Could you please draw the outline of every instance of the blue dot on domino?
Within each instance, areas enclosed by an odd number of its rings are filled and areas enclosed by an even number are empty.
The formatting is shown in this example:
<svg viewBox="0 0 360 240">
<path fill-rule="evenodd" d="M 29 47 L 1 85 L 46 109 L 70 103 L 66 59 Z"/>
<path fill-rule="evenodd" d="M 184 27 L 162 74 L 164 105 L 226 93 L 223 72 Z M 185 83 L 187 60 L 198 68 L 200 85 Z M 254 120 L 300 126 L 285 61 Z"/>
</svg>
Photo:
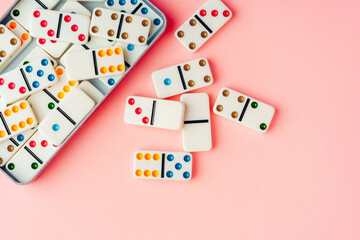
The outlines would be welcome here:
<svg viewBox="0 0 360 240">
<path fill-rule="evenodd" d="M 184 157 L 184 161 L 187 162 L 188 162 L 192 159 L 191 158 L 189 155 L 185 155 Z"/>
<path fill-rule="evenodd" d="M 108 84 L 111 86 L 115 84 L 115 80 L 112 78 L 111 78 L 108 80 Z"/>
<path fill-rule="evenodd" d="M 178 170 L 180 170 L 182 167 L 183 166 L 179 163 L 176 163 L 175 168 Z"/>
<path fill-rule="evenodd" d="M 38 70 L 37 73 L 38 76 L 41 77 L 44 75 L 44 71 L 42 70 Z"/>
<path fill-rule="evenodd" d="M 134 45 L 132 44 L 128 44 L 127 48 L 129 52 L 130 51 L 133 51 L 134 49 Z"/>
<path fill-rule="evenodd" d="M 37 81 L 34 81 L 32 85 L 33 85 L 34 88 L 38 88 L 40 85 L 41 84 Z"/>
<path fill-rule="evenodd" d="M 48 76 L 48 80 L 50 81 L 54 81 L 55 79 L 55 75 L 51 74 Z"/>
<path fill-rule="evenodd" d="M 173 176 L 173 172 L 172 171 L 168 171 L 166 174 L 166 175 L 168 178 L 172 178 Z"/>
<path fill-rule="evenodd" d="M 119 4 L 122 6 L 126 4 L 126 1 L 124 0 L 119 0 Z"/>
<path fill-rule="evenodd" d="M 52 127 L 53 131 L 59 131 L 60 127 L 58 124 L 54 124 Z"/>
<path fill-rule="evenodd" d="M 112 0 L 108 0 L 107 3 L 109 6 L 113 6 L 114 5 L 114 1 Z"/>
<path fill-rule="evenodd" d="M 173 161 L 174 160 L 174 156 L 171 154 L 170 153 L 167 157 L 168 162 L 169 161 Z"/>
<path fill-rule="evenodd" d="M 31 73 L 33 70 L 32 66 L 27 66 L 26 68 L 26 72 Z"/>
<path fill-rule="evenodd" d="M 41 63 L 43 66 L 47 66 L 49 62 L 48 61 L 47 59 L 43 59 L 41 62 Z"/>
<path fill-rule="evenodd" d="M 121 10 L 122 13 L 126 13 L 126 11 L 125 10 Z"/>
<path fill-rule="evenodd" d="M 135 3 L 136 5 L 138 1 L 136 0 L 131 0 L 131 4 L 135 5 Z"/>
<path fill-rule="evenodd" d="M 164 80 L 164 84 L 167 86 L 169 86 L 171 83 L 171 79 L 167 78 Z"/>
<path fill-rule="evenodd" d="M 183 177 L 186 179 L 188 179 L 190 177 L 190 173 L 186 171 L 183 173 Z"/>
<path fill-rule="evenodd" d="M 153 23 L 155 24 L 153 25 L 157 25 L 156 26 L 160 24 L 161 23 L 160 19 L 156 18 L 157 19 L 154 19 Z"/>
<path fill-rule="evenodd" d="M 24 135 L 20 134 L 17 136 L 17 140 L 21 142 L 24 140 Z"/>
<path fill-rule="evenodd" d="M 141 9 L 141 13 L 145 15 L 148 13 L 148 9 L 145 7 Z"/>
</svg>

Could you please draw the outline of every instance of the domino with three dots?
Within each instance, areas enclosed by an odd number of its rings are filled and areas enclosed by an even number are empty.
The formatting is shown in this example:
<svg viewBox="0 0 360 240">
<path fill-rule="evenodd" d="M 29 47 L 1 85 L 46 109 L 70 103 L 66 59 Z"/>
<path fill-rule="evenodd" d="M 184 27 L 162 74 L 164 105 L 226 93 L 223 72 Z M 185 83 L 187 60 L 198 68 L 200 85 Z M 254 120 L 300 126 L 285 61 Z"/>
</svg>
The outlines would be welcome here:
<svg viewBox="0 0 360 240">
<path fill-rule="evenodd" d="M 185 152 L 177 152 L 155 151 L 148 151 L 143 150 L 139 151 L 136 151 L 134 155 L 134 177 L 142 179 L 151 179 L 174 180 L 190 180 L 192 176 L 192 166 L 193 158 L 191 153 Z"/>
<path fill-rule="evenodd" d="M 222 88 L 220 92 L 213 108 L 213 112 L 218 115 L 233 121 L 241 124 L 247 127 L 262 133 L 267 131 L 272 119 L 275 112 L 275 109 L 271 106 L 260 101 L 249 97 L 241 93 L 235 91 L 228 88 Z"/>
<path fill-rule="evenodd" d="M 0 67 L 1 67 L 6 64 L 10 61 L 12 55 L 14 55 L 18 50 L 21 46 L 21 40 L 12 32 L 4 25 L 0 24 Z"/>
</svg>

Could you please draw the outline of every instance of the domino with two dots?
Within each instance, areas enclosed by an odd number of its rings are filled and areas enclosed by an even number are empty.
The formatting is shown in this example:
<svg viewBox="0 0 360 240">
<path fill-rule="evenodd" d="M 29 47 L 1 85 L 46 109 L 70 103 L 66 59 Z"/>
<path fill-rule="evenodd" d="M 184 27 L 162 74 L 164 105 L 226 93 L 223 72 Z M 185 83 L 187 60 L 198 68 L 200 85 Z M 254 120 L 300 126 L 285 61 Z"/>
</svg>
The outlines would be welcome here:
<svg viewBox="0 0 360 240">
<path fill-rule="evenodd" d="M 181 129 L 183 126 L 185 107 L 183 103 L 177 101 L 163 100 L 159 99 L 142 97 L 134 96 L 129 96 L 127 99 L 125 108 L 124 121 L 129 124 L 151 127 L 166 129 L 175 130 Z"/>
<path fill-rule="evenodd" d="M 149 19 L 144 17 L 124 13 L 103 8 L 95 8 L 91 19 L 90 30 L 90 35 L 94 36 L 132 44 L 139 45 L 145 45 L 147 42 L 151 23 Z"/>
<path fill-rule="evenodd" d="M 269 127 L 275 111 L 273 107 L 258 100 L 249 97 L 241 93 L 235 91 L 228 88 L 222 88 L 218 96 L 213 108 L 213 112 L 218 115 L 243 125 L 254 130 L 258 131 L 263 133 L 267 131 Z"/>
<path fill-rule="evenodd" d="M 159 70 L 152 73 L 152 77 L 156 92 L 157 96 L 161 98 L 165 98 L 197 89 L 211 85 L 213 83 L 213 79 L 210 67 L 208 62 L 206 58 L 200 58 L 194 60 Z"/>
<path fill-rule="evenodd" d="M 21 100 L 10 105 L 4 109 L 0 110 L 0 142 L 4 141 L 10 138 L 26 131 L 32 128 L 37 126 L 38 121 L 29 103 L 25 100 Z"/>
<path fill-rule="evenodd" d="M 210 117 L 210 112 L 209 97 L 207 93 L 191 93 L 181 95 L 180 101 L 185 104 L 186 109 L 185 114 L 184 126 L 182 130 L 183 140 L 183 147 L 184 151 L 190 152 L 207 151 L 211 150 L 212 146 L 212 139 Z"/>
<path fill-rule="evenodd" d="M 193 52 L 197 51 L 208 39 L 212 36 L 232 17 L 232 13 L 230 9 L 220 0 L 209 0 L 197 10 L 194 15 L 189 18 L 183 25 L 179 27 L 175 33 L 175 36 L 188 51 Z"/>
<path fill-rule="evenodd" d="M 21 40 L 3 24 L 0 24 L 0 67 L 2 67 L 7 64 L 10 60 L 12 55 L 13 55 L 20 49 L 21 45 Z"/>
<path fill-rule="evenodd" d="M 58 79 L 52 66 L 50 60 L 45 58 L 35 60 L 28 64 L 20 67 L 4 74 L 0 75 L 0 93 L 2 101 L 9 104 L 17 100 L 28 96 L 45 88 L 57 83 Z"/>
<path fill-rule="evenodd" d="M 68 96 L 61 101 L 60 104 L 49 113 L 38 126 L 38 130 L 42 133 L 48 138 L 50 142 L 56 145 L 62 144 L 66 139 L 95 106 L 95 103 L 90 97 L 77 87 L 72 89 Z"/>
<path fill-rule="evenodd" d="M 192 168 L 193 158 L 191 153 L 185 152 L 177 152 L 155 151 L 148 151 L 143 150 L 139 151 L 136 151 L 134 155 L 134 174 L 135 178 L 146 179 L 178 180 L 190 180 L 192 176 Z"/>
</svg>

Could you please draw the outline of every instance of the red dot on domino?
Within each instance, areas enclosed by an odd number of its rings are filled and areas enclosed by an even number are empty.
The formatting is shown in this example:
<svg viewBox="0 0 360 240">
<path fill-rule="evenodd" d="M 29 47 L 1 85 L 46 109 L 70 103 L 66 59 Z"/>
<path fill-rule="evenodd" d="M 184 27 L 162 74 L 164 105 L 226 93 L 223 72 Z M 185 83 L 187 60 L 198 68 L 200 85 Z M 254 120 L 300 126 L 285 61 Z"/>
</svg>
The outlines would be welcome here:
<svg viewBox="0 0 360 240">
<path fill-rule="evenodd" d="M 135 100 L 132 98 L 131 97 L 128 101 L 129 104 L 132 105 L 135 103 Z"/>
<path fill-rule="evenodd" d="M 206 10 L 205 11 L 204 9 L 200 11 L 200 14 L 202 17 L 206 16 L 207 13 Z"/>
<path fill-rule="evenodd" d="M 43 140 L 41 143 L 42 148 L 43 147 L 47 147 L 48 143 L 46 140 Z"/>
<path fill-rule="evenodd" d="M 142 109 L 140 108 L 136 108 L 135 113 L 139 115 L 140 114 L 142 113 Z"/>
<path fill-rule="evenodd" d="M 34 141 L 30 141 L 29 146 L 33 148 L 36 146 L 36 142 Z"/>
<path fill-rule="evenodd" d="M 67 15 L 64 17 L 65 22 L 70 22 L 71 20 L 71 16 Z"/>
<path fill-rule="evenodd" d="M 34 11 L 33 16 L 36 18 L 40 17 L 40 12 L 38 11 Z"/>
<path fill-rule="evenodd" d="M 78 31 L 78 27 L 75 23 L 74 26 L 73 24 L 71 28 L 72 30 L 74 32 Z"/>
<path fill-rule="evenodd" d="M 218 16 L 218 11 L 217 10 L 213 10 L 211 13 L 212 16 L 214 17 Z"/>
<path fill-rule="evenodd" d="M 149 123 L 149 121 L 148 117 L 144 117 L 142 120 L 143 123 L 145 124 Z"/>
<path fill-rule="evenodd" d="M 41 27 L 46 27 L 48 24 L 46 20 L 42 20 L 40 23 Z"/>
</svg>

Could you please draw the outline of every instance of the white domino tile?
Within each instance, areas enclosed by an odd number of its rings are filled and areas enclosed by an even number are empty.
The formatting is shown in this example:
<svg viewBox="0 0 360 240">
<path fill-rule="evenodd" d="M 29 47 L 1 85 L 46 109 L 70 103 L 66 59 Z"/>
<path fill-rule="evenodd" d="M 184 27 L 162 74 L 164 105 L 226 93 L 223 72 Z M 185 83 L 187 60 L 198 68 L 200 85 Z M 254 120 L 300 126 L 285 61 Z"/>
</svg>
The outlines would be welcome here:
<svg viewBox="0 0 360 240">
<path fill-rule="evenodd" d="M 92 84 L 88 81 L 82 81 L 80 85 L 79 83 L 79 88 L 83 91 L 97 104 L 101 102 L 104 98 L 104 95 Z"/>
</svg>

